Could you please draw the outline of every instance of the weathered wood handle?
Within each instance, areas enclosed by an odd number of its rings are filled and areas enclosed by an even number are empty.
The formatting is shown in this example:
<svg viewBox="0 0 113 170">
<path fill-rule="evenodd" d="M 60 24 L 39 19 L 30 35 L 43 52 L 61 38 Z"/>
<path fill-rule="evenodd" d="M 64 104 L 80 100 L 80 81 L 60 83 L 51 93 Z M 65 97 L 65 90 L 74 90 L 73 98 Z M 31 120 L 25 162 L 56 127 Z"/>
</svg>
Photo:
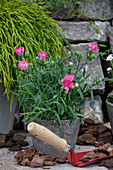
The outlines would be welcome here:
<svg viewBox="0 0 113 170">
<path fill-rule="evenodd" d="M 65 139 L 61 138 L 48 129 L 43 126 L 33 122 L 32 122 L 28 124 L 27 128 L 30 133 L 37 138 L 44 142 L 46 142 L 46 143 L 51 145 L 62 151 L 67 147 L 67 143 Z"/>
</svg>

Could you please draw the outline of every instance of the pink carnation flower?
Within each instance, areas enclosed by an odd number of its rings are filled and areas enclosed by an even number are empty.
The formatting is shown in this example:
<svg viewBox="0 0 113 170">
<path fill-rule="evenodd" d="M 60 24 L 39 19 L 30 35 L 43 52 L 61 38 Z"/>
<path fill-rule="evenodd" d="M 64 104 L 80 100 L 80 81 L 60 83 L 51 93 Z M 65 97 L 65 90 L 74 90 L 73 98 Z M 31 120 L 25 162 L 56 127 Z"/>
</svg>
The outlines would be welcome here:
<svg viewBox="0 0 113 170">
<path fill-rule="evenodd" d="M 27 69 L 29 65 L 27 61 L 23 60 L 21 61 L 19 61 L 18 66 L 21 70 L 26 70 Z"/>
<path fill-rule="evenodd" d="M 19 55 L 23 54 L 24 52 L 24 47 L 18 47 L 16 48 L 15 49 L 15 53 Z"/>
<path fill-rule="evenodd" d="M 68 93 L 69 89 L 70 88 L 66 86 L 65 88 L 64 88 L 66 93 Z"/>
<path fill-rule="evenodd" d="M 69 74 L 66 74 L 66 77 L 70 78 L 71 82 L 73 79 L 74 81 L 75 75 L 71 74 L 67 75 Z"/>
<path fill-rule="evenodd" d="M 99 51 L 99 50 L 97 45 L 90 42 L 88 48 L 90 50 L 95 51 Z"/>
<path fill-rule="evenodd" d="M 65 77 L 61 80 L 62 82 L 62 88 L 65 86 L 69 88 L 70 86 L 70 88 L 74 88 L 73 82 L 72 84 L 70 77 L 69 79 L 69 77 Z"/>
<path fill-rule="evenodd" d="M 47 57 L 48 57 L 46 52 L 40 51 L 39 54 L 37 52 L 38 57 L 39 55 L 40 60 L 42 60 L 46 58 Z"/>
</svg>

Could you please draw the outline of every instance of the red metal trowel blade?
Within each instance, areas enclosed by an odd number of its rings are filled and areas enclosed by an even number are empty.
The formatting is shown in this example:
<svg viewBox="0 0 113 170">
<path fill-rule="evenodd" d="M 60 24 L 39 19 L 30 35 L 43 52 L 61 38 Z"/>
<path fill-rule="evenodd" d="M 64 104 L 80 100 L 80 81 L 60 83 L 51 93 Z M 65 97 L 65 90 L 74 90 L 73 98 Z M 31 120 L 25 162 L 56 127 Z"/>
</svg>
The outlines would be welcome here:
<svg viewBox="0 0 113 170">
<path fill-rule="evenodd" d="M 88 151 L 84 152 L 74 153 L 73 157 L 74 155 L 74 159 L 73 159 L 72 160 L 72 155 L 71 154 L 67 154 L 66 156 L 70 163 L 74 166 L 78 167 L 82 167 L 87 165 L 96 163 L 103 159 L 113 157 L 113 155 L 109 156 L 102 157 L 100 158 L 90 159 L 90 160 L 86 162 L 80 161 L 80 158 L 86 154 L 87 153 L 92 151 Z M 74 160 L 74 162 L 72 161 Z"/>
</svg>

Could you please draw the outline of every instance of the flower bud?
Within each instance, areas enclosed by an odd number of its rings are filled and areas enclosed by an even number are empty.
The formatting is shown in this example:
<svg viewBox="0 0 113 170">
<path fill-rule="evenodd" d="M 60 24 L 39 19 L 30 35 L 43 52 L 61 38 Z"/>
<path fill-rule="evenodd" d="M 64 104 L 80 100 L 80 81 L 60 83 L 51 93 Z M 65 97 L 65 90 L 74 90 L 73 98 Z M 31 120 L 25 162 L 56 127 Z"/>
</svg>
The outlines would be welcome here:
<svg viewBox="0 0 113 170">
<path fill-rule="evenodd" d="M 29 63 L 29 65 L 32 69 L 33 68 L 33 64 L 31 63 Z"/>
<path fill-rule="evenodd" d="M 29 55 L 29 51 L 28 50 L 25 54 L 27 57 Z"/>
<path fill-rule="evenodd" d="M 53 66 L 55 62 L 52 60 L 51 63 Z"/>
<path fill-rule="evenodd" d="M 44 74 L 44 70 L 41 70 L 40 73 L 43 74 Z"/>
<path fill-rule="evenodd" d="M 94 59 L 97 57 L 94 53 L 92 56 L 91 54 L 91 57 L 89 58 Z"/>
<path fill-rule="evenodd" d="M 69 50 L 68 52 L 68 57 L 72 56 L 71 55 L 71 52 Z"/>
<path fill-rule="evenodd" d="M 25 60 L 24 56 L 23 58 L 22 56 L 22 60 Z"/>
<path fill-rule="evenodd" d="M 30 79 L 32 76 L 30 73 L 29 75 Z"/>
<path fill-rule="evenodd" d="M 79 85 L 78 81 L 77 83 L 76 81 L 75 86 L 78 87 Z"/>
<path fill-rule="evenodd" d="M 16 64 L 13 64 L 13 67 L 16 68 L 17 68 Z"/>
<path fill-rule="evenodd" d="M 97 78 L 96 83 L 100 83 L 100 80 L 98 79 Z"/>
<path fill-rule="evenodd" d="M 73 66 L 73 62 L 69 62 L 69 66 Z"/>
</svg>

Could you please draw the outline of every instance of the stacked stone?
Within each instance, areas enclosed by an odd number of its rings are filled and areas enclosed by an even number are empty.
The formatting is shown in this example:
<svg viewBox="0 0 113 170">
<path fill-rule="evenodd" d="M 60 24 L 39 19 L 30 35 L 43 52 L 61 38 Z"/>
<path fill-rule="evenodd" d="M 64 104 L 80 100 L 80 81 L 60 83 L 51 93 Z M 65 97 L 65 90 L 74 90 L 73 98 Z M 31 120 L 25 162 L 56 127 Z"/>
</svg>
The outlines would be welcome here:
<svg viewBox="0 0 113 170">
<path fill-rule="evenodd" d="M 64 10 L 62 14 L 60 15 L 64 17 L 61 19 L 66 21 L 61 21 L 59 22 L 59 26 L 61 27 L 66 39 L 71 43 L 74 48 L 74 51 L 77 51 L 83 54 L 83 58 L 86 57 L 87 47 L 89 42 L 104 44 L 109 44 L 112 54 L 113 52 L 113 0 L 92 0 L 94 1 L 88 0 L 82 0 L 80 5 L 79 7 L 80 11 L 81 9 L 82 15 L 79 22 L 73 19 L 73 16 L 68 16 L 67 11 L 69 12 L 69 8 L 68 10 Z M 98 97 L 95 97 L 96 101 L 94 102 L 97 103 L 97 111 L 92 107 L 89 108 L 88 112 L 85 111 L 85 114 L 89 113 L 92 108 L 92 113 L 97 113 L 94 115 L 98 114 L 95 117 L 90 115 L 90 119 L 91 118 L 98 123 L 103 123 L 103 112 L 101 107 L 102 103 L 101 98 L 105 91 L 105 82 L 101 81 L 99 85 L 93 88 L 96 92 L 97 90 Z M 87 73 L 91 72 L 91 76 L 88 79 L 93 80 L 97 79 L 101 80 L 105 77 L 104 76 L 100 58 L 100 56 L 97 57 L 97 58 L 91 61 L 87 67 L 86 71 Z M 61 17 L 57 15 L 53 18 L 58 19 Z M 85 106 L 89 105 L 88 104 L 86 99 L 86 101 Z M 97 30 L 92 26 L 94 25 L 96 26 Z M 92 25 L 90 21 L 94 21 Z M 84 111 L 84 105 L 82 111 L 83 113 Z"/>
</svg>

